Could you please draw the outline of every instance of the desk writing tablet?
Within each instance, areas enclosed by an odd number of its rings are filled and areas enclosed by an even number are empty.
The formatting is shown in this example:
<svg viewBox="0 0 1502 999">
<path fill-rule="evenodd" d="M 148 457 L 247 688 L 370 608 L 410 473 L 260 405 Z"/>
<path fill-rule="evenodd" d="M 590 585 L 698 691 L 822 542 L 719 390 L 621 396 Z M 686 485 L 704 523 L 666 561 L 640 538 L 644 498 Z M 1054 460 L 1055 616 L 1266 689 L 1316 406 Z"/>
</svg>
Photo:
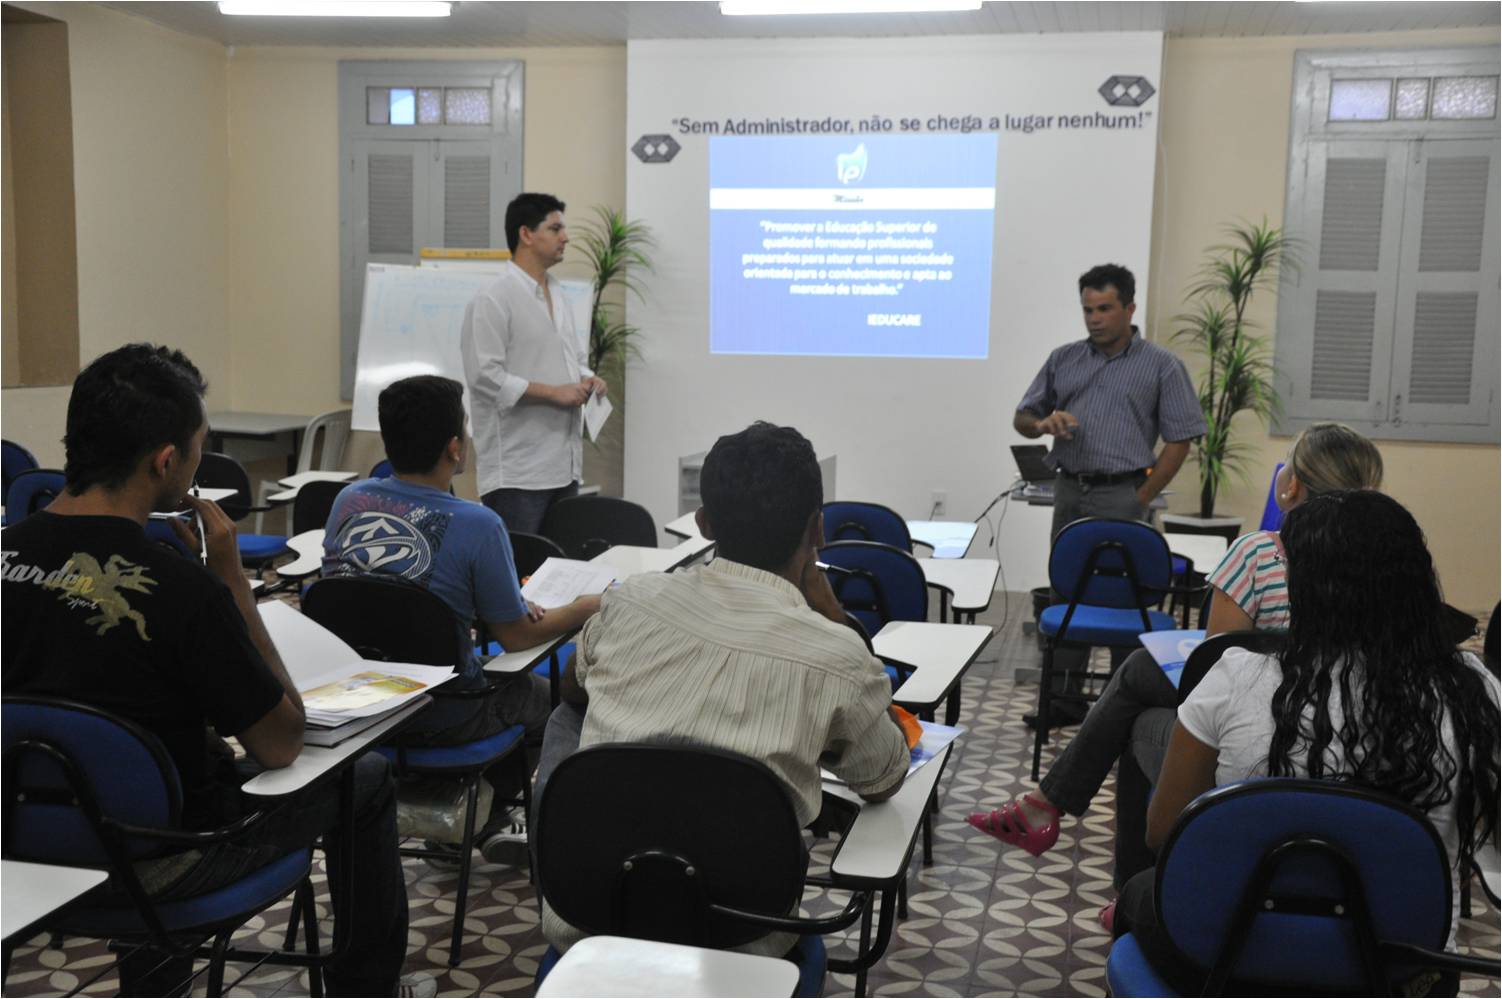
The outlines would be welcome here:
<svg viewBox="0 0 1502 999">
<path fill-rule="evenodd" d="M 565 997 L 734 997 L 790 996 L 798 982 L 798 967 L 784 959 L 612 936 L 592 936 L 577 942 L 557 963 L 537 992 L 538 999 L 561 999 Z"/>
<path fill-rule="evenodd" d="M 942 701 L 963 676 L 990 638 L 992 629 L 984 625 L 938 624 L 925 622 L 889 622 L 872 640 L 877 656 L 893 659 L 914 666 L 915 670 L 893 695 L 894 702 L 923 709 L 934 707 Z"/>
<path fill-rule="evenodd" d="M 905 523 L 913 540 L 927 545 L 933 549 L 933 557 L 952 559 L 963 558 L 968 552 L 977 530 L 977 524 L 973 522 L 959 522 L 910 520 Z"/>
<path fill-rule="evenodd" d="M 406 704 L 380 721 L 333 747 L 305 746 L 295 761 L 287 767 L 263 771 L 241 786 L 243 793 L 257 796 L 276 797 L 293 793 L 336 771 L 347 761 L 361 754 L 407 722 L 430 703 L 432 698 L 424 693 L 409 698 Z"/>
<path fill-rule="evenodd" d="M 279 578 L 299 579 L 312 575 L 320 571 L 323 554 L 324 529 L 313 529 L 291 537 L 287 541 L 287 547 L 297 555 L 296 559 L 275 569 Z"/>
<path fill-rule="evenodd" d="M 861 810 L 841 842 L 831 864 L 831 874 L 836 882 L 857 886 L 877 886 L 894 884 L 906 874 L 906 861 L 912 849 L 924 812 L 953 748 L 953 743 L 907 779 L 893 798 L 877 803 L 865 802 L 846 786 L 827 782 L 823 784 L 824 792 L 858 804 Z"/>
<path fill-rule="evenodd" d="M 994 559 L 917 558 L 929 585 L 946 589 L 951 593 L 950 606 L 955 613 L 978 613 L 987 609 L 991 601 L 1000 569 L 999 561 Z"/>
<path fill-rule="evenodd" d="M 499 674 L 514 674 L 524 672 L 539 664 L 555 650 L 567 642 L 577 633 L 575 629 L 531 648 L 512 652 L 505 652 L 487 661 L 483 668 L 485 672 Z M 566 664 L 560 663 L 560 668 Z"/>
<path fill-rule="evenodd" d="M 6 940 L 30 927 L 107 879 L 107 871 L 8 860 L 4 860 L 0 870 L 0 884 L 3 888 L 3 902 L 0 906 L 0 935 Z"/>
</svg>

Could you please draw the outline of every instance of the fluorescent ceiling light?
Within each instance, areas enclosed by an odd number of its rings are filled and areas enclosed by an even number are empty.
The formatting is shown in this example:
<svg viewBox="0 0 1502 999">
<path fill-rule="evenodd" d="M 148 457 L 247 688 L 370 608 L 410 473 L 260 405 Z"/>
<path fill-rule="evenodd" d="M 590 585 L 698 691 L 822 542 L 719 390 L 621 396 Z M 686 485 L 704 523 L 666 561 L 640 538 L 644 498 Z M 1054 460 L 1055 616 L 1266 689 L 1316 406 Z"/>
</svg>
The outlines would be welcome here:
<svg viewBox="0 0 1502 999">
<path fill-rule="evenodd" d="M 452 4 L 446 0 L 220 0 L 218 7 L 221 13 L 227 15 L 333 17 L 446 17 L 451 15 Z"/>
<path fill-rule="evenodd" d="M 722 15 L 737 16 L 877 13 L 923 13 L 977 10 L 981 7 L 981 0 L 721 0 L 720 8 Z"/>
</svg>

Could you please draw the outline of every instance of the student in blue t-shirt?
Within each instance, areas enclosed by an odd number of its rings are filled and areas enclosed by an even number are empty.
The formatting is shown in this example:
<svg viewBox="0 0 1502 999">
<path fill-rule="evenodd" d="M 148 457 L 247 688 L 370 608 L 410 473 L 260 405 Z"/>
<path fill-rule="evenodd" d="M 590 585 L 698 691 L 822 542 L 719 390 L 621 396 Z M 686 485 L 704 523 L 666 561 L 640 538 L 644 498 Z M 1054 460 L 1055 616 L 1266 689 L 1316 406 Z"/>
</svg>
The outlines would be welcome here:
<svg viewBox="0 0 1502 999">
<path fill-rule="evenodd" d="M 599 609 L 599 596 L 581 597 L 569 605 L 545 611 L 522 598 L 507 529 L 500 516 L 483 505 L 454 497 L 449 491 L 454 476 L 463 470 L 469 444 L 461 383 L 432 375 L 403 378 L 384 389 L 377 402 L 381 436 L 395 476 L 356 482 L 340 492 L 325 528 L 323 574 L 387 573 L 416 582 L 442 597 L 455 614 L 455 633 L 464 661 L 463 682 L 482 683 L 481 665 L 469 630 L 473 622 L 481 620 L 506 649 L 527 649 L 580 626 Z M 524 725 L 529 762 L 534 766 L 550 709 L 549 689 L 543 679 L 529 672 L 510 678 L 484 704 L 453 702 L 421 716 L 422 730 L 406 740 L 428 745 L 453 745 L 482 738 L 516 724 Z M 519 839 L 519 829 L 502 829 L 506 818 L 498 809 L 476 839 L 486 855 L 508 856 L 503 843 Z M 499 798 L 516 794 L 515 779 L 502 767 L 487 775 Z"/>
</svg>

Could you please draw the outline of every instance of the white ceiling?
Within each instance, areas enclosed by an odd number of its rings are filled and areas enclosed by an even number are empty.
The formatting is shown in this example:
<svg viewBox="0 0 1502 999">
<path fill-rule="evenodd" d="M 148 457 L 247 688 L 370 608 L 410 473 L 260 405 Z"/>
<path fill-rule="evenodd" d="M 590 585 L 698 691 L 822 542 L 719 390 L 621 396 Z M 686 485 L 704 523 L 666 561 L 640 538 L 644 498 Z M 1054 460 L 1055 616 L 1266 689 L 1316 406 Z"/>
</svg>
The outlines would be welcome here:
<svg viewBox="0 0 1502 999">
<path fill-rule="evenodd" d="M 864 37 L 1154 30 L 1173 36 L 1255 36 L 1398 31 L 1499 25 L 1499 3 L 1493 2 L 1047 2 L 985 2 L 979 11 L 935 14 L 739 17 L 721 16 L 717 3 L 682 0 L 678 2 L 459 2 L 449 19 L 351 19 L 223 16 L 214 2 L 111 2 L 108 6 L 187 34 L 241 46 L 259 45 L 492 47 L 610 45 L 649 38 Z"/>
</svg>

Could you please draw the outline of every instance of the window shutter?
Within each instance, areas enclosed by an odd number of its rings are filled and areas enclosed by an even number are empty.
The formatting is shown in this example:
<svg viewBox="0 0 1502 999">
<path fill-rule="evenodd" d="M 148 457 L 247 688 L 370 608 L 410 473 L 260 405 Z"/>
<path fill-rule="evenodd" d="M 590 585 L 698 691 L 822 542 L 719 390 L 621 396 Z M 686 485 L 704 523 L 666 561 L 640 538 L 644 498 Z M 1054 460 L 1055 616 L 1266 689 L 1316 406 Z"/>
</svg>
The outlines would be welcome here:
<svg viewBox="0 0 1502 999">
<path fill-rule="evenodd" d="M 368 212 L 369 254 L 373 257 L 380 255 L 412 255 L 416 250 L 414 243 L 414 157 L 410 154 L 382 154 L 372 153 L 367 156 L 368 184 Z"/>
<path fill-rule="evenodd" d="M 492 246 L 490 228 L 491 196 L 490 161 L 489 155 L 446 155 L 444 159 L 444 245 L 449 248 L 488 248 Z"/>
</svg>

